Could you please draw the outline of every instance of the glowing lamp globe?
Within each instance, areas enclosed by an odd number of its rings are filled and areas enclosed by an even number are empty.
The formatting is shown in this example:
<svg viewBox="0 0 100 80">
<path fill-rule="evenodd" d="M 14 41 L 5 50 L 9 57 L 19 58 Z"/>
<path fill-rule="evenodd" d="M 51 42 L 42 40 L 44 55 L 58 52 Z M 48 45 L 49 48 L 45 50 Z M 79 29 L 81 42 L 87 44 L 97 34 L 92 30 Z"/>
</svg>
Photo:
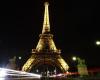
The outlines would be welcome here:
<svg viewBox="0 0 100 80">
<path fill-rule="evenodd" d="M 71 58 L 73 59 L 71 60 L 76 61 L 76 57 L 75 56 Z"/>
<path fill-rule="evenodd" d="M 100 45 L 100 41 L 96 41 L 96 45 Z"/>
</svg>

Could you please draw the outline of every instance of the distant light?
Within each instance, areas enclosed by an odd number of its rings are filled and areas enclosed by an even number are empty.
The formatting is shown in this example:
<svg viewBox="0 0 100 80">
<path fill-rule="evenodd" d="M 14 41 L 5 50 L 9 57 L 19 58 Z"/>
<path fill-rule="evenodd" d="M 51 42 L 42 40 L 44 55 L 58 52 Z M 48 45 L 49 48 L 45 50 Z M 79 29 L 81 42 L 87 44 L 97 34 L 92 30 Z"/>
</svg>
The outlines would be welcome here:
<svg viewBox="0 0 100 80">
<path fill-rule="evenodd" d="M 71 60 L 76 61 L 76 57 L 75 56 L 71 58 L 73 59 Z"/>
<path fill-rule="evenodd" d="M 49 69 L 47 72 L 48 73 L 50 73 Z"/>
<path fill-rule="evenodd" d="M 21 57 L 18 58 L 21 59 Z"/>
<path fill-rule="evenodd" d="M 37 72 L 39 72 L 38 68 L 36 71 Z"/>
<path fill-rule="evenodd" d="M 100 41 L 96 41 L 96 45 L 100 45 Z"/>
<path fill-rule="evenodd" d="M 56 74 L 56 69 L 54 71 Z"/>
</svg>

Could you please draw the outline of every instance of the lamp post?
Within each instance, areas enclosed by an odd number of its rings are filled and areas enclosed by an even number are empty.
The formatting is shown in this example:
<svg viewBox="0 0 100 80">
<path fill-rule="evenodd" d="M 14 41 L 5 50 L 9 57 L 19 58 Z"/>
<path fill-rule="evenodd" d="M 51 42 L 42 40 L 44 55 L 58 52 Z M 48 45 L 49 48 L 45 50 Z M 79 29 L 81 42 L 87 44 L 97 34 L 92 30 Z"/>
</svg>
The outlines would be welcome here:
<svg viewBox="0 0 100 80">
<path fill-rule="evenodd" d="M 78 72 L 80 76 L 81 77 L 89 75 L 88 74 L 87 65 L 86 67 L 85 60 L 78 57 L 74 57 L 76 56 L 72 57 L 72 61 L 73 60 L 78 62 L 77 65 Z"/>
</svg>

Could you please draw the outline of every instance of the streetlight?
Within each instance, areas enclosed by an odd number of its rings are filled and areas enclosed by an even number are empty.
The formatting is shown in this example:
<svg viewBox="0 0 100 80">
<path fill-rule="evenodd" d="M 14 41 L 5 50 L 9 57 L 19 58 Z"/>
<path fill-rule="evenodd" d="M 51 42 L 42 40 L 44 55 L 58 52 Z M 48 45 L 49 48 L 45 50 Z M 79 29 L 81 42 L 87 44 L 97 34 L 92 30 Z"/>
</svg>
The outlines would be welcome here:
<svg viewBox="0 0 100 80">
<path fill-rule="evenodd" d="M 100 41 L 96 41 L 96 45 L 100 45 Z"/>
<path fill-rule="evenodd" d="M 22 57 L 18 57 L 19 59 L 20 61 Z"/>
<path fill-rule="evenodd" d="M 72 60 L 75 61 L 76 61 L 76 56 L 72 57 Z"/>
</svg>

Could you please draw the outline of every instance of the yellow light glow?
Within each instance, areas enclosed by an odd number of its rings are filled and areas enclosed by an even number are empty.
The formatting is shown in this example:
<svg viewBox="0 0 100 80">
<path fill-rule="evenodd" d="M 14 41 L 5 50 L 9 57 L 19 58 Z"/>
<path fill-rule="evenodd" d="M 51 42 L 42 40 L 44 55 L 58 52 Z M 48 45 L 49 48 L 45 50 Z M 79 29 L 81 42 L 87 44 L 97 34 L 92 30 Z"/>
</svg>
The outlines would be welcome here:
<svg viewBox="0 0 100 80">
<path fill-rule="evenodd" d="M 34 60 L 34 58 L 29 58 L 28 60 L 24 65 L 22 69 L 22 71 L 26 71 L 31 65 Z"/>
<path fill-rule="evenodd" d="M 96 41 L 96 45 L 100 45 L 100 41 Z"/>
<path fill-rule="evenodd" d="M 71 58 L 73 59 L 72 60 L 76 61 L 77 58 L 75 56 Z"/>
<path fill-rule="evenodd" d="M 69 67 L 65 61 L 61 58 L 62 59 L 58 59 L 58 60 L 62 66 L 65 70 L 68 70 Z"/>
<path fill-rule="evenodd" d="M 49 12 L 48 8 L 49 4 L 46 2 L 45 3 L 45 8 L 44 17 L 43 28 L 42 33 L 49 32 L 50 31 L 50 27 L 49 18 Z"/>
</svg>

